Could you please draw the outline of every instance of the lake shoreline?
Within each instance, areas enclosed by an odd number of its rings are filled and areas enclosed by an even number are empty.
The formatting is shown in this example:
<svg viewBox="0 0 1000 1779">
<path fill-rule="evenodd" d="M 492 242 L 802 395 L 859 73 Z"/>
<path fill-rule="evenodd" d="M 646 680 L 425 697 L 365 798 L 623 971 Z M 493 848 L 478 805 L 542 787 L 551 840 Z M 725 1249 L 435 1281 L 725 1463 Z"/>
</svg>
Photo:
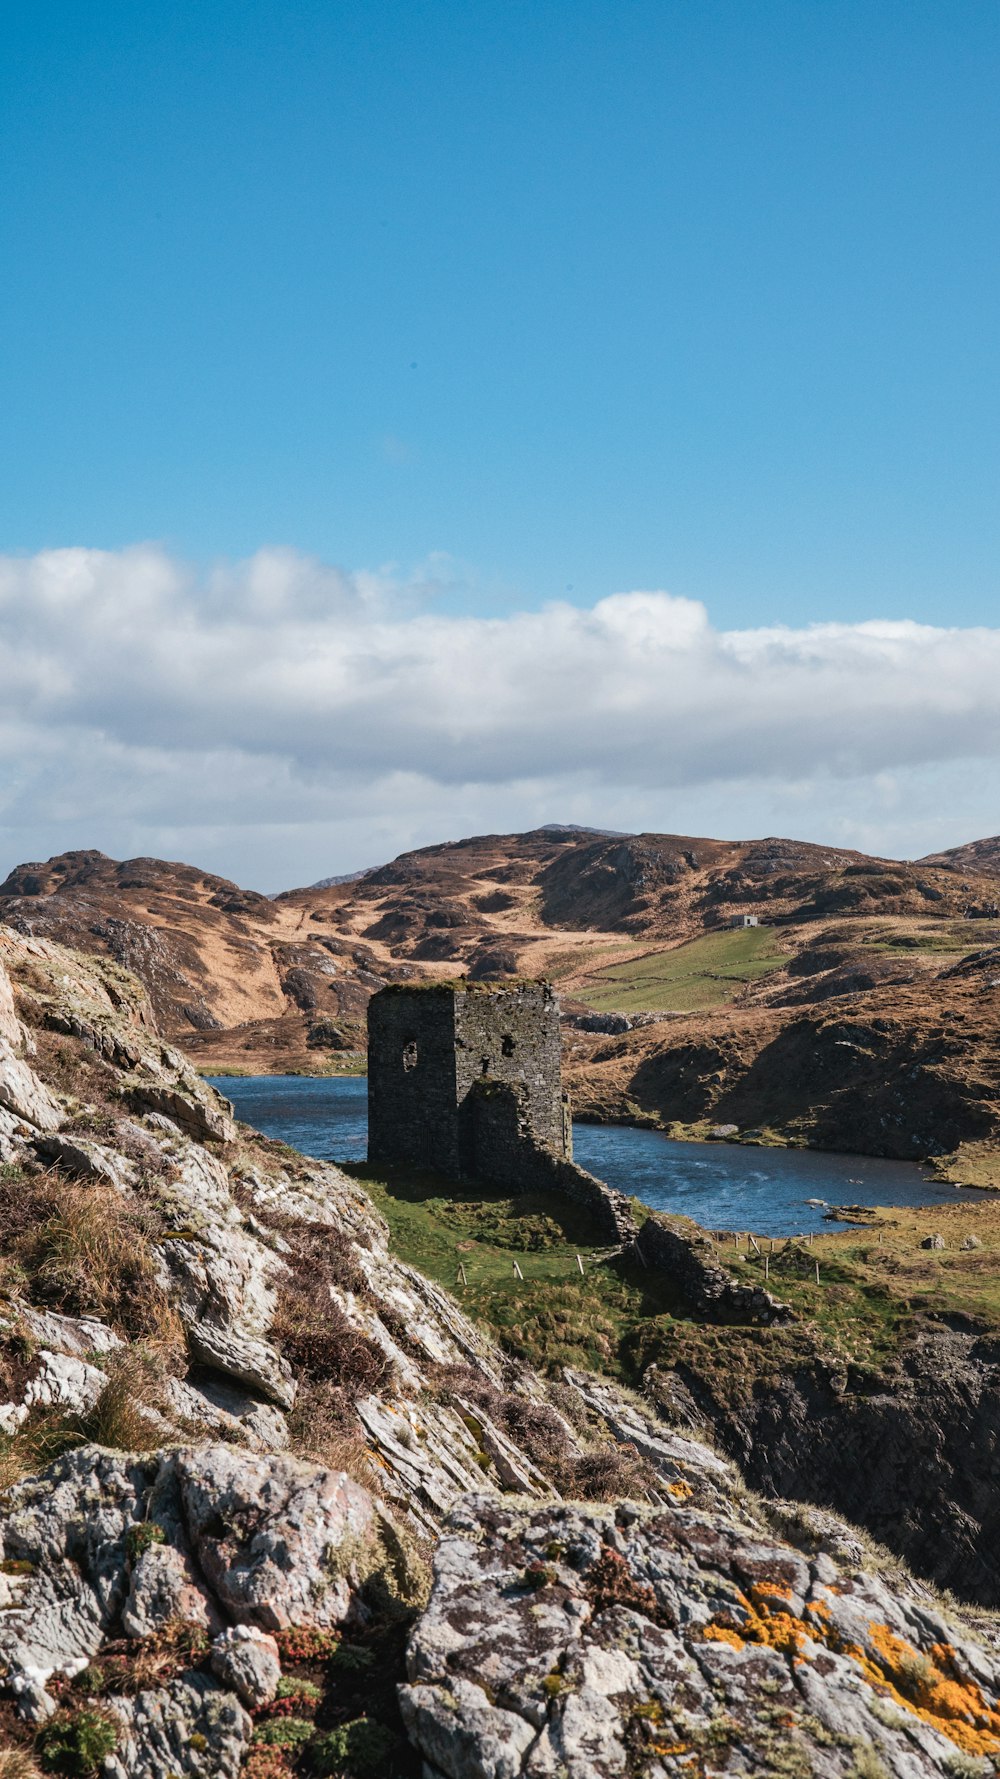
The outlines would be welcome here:
<svg viewBox="0 0 1000 1779">
<path fill-rule="evenodd" d="M 652 1115 L 643 1113 L 614 1117 L 588 1112 L 573 1115 L 574 1126 L 655 1131 L 672 1141 L 713 1148 L 722 1145 L 733 1149 L 790 1151 L 815 1156 L 852 1158 L 860 1162 L 905 1160 L 903 1164 L 929 1170 L 928 1183 L 984 1193 L 1000 1191 L 1000 1184 L 994 1179 L 966 1177 L 958 1157 L 898 1158 L 855 1149 L 842 1150 L 814 1145 L 769 1129 L 713 1135 L 711 1126 L 659 1120 Z M 367 1079 L 367 1068 L 285 1070 L 273 1073 L 248 1070 L 197 1069 L 200 1076 L 211 1082 L 254 1080 L 328 1080 Z M 967 1174 L 975 1174 L 976 1168 L 970 1167 Z"/>
<path fill-rule="evenodd" d="M 860 1212 L 936 1207 L 961 1202 L 960 1195 L 912 1162 L 732 1139 L 707 1140 L 707 1131 L 671 1135 L 646 1121 L 577 1120 L 574 1124 L 574 1149 L 579 1166 L 651 1209 L 686 1216 L 707 1229 L 754 1229 L 758 1234 L 783 1237 L 830 1228 L 830 1213 L 849 1206 Z M 342 1165 L 364 1162 L 367 1152 L 367 1093 L 363 1076 L 284 1075 L 213 1078 L 232 1099 L 239 1119 L 303 1152 Z"/>
</svg>

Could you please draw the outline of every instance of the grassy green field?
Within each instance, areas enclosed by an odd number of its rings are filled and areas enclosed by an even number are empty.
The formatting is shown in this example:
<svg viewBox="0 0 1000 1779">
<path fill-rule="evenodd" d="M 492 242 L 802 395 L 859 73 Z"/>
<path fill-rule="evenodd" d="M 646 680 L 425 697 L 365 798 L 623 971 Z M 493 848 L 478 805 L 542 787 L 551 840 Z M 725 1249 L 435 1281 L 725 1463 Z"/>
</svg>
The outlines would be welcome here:
<svg viewBox="0 0 1000 1779">
<path fill-rule="evenodd" d="M 511 1353 L 549 1371 L 568 1363 L 630 1379 L 636 1370 L 627 1356 L 637 1328 L 647 1323 L 652 1329 L 684 1310 L 675 1292 L 638 1263 L 604 1262 L 609 1250 L 596 1241 L 594 1230 L 583 1210 L 558 1195 L 511 1195 L 489 1186 L 453 1185 L 427 1175 L 398 1171 L 376 1175 L 364 1164 L 346 1169 L 360 1181 L 389 1224 L 394 1253 L 449 1289 L 473 1318 L 493 1331 Z"/>
<path fill-rule="evenodd" d="M 584 986 L 574 992 L 597 1011 L 695 1011 L 721 1005 L 730 1000 L 742 985 L 779 967 L 782 961 L 772 929 L 763 927 L 712 932 L 674 949 L 651 953 L 613 965 L 592 975 Z"/>
<path fill-rule="evenodd" d="M 509 1195 L 494 1188 L 450 1185 L 432 1176 L 400 1172 L 376 1174 L 363 1165 L 350 1168 L 388 1221 L 394 1253 L 451 1290 L 468 1314 L 493 1332 L 510 1353 L 553 1375 L 566 1363 L 602 1372 L 635 1386 L 649 1362 L 678 1364 L 685 1353 L 715 1354 L 723 1371 L 775 1365 L 818 1346 L 848 1362 L 878 1365 L 890 1358 L 915 1314 L 972 1313 L 994 1327 L 1000 1324 L 1000 1203 L 949 1205 L 928 1210 L 871 1212 L 872 1226 L 816 1236 L 810 1245 L 798 1240 L 761 1241 L 759 1253 L 726 1237 L 718 1246 L 718 1259 L 740 1279 L 762 1283 L 767 1252 L 770 1290 L 794 1307 L 801 1321 L 783 1328 L 705 1327 L 671 1285 L 651 1269 L 608 1253 L 579 1209 L 556 1195 Z M 945 1234 L 945 1251 L 923 1251 L 920 1240 L 937 1229 Z M 960 1242 L 973 1229 L 983 1245 L 973 1252 L 961 1251 Z"/>
</svg>

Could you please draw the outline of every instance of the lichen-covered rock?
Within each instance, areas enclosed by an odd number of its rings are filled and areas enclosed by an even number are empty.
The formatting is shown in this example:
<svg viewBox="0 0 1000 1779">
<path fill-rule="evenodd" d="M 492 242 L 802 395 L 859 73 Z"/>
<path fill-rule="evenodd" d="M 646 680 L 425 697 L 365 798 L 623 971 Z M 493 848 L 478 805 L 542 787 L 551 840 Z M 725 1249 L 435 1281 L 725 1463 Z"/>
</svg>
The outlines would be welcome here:
<svg viewBox="0 0 1000 1779">
<path fill-rule="evenodd" d="M 38 1477 L 26 1480 L 9 1493 L 0 1523 L 0 1554 L 8 1573 L 0 1577 L 4 1609 L 0 1614 L 0 1657 L 16 1693 L 24 1683 L 45 1685 L 52 1673 L 75 1673 L 96 1653 L 122 1607 L 127 1587 L 127 1532 L 144 1518 L 145 1503 L 158 1469 L 157 1463 L 85 1446 L 66 1455 Z"/>
<path fill-rule="evenodd" d="M 190 1672 L 162 1688 L 140 1692 L 134 1697 L 109 1699 L 109 1709 L 122 1726 L 118 1749 L 102 1764 L 102 1779 L 175 1779 L 178 1774 L 202 1779 L 235 1779 L 252 1734 L 252 1720 L 236 1696 L 209 1676 Z"/>
<path fill-rule="evenodd" d="M 173 1461 L 185 1524 L 200 1567 L 230 1620 L 272 1630 L 292 1626 L 336 1627 L 348 1616 L 354 1589 L 377 1562 L 379 1518 L 370 1494 L 344 1474 L 283 1456 L 258 1457 L 222 1445 L 178 1453 Z"/>
<path fill-rule="evenodd" d="M 776 1771 L 840 1779 L 860 1775 L 953 1775 L 1000 1753 L 1000 1658 L 957 1621 L 946 1620 L 924 1588 L 838 1565 L 828 1554 L 797 1549 L 738 1511 L 699 1513 L 689 1508 L 507 1506 L 484 1498 L 467 1500 L 454 1515 L 438 1552 L 432 1599 L 411 1640 L 401 1708 L 430 1773 L 452 1779 L 514 1779 L 514 1775 L 564 1775 L 566 1779 L 610 1779 L 635 1773 L 683 1775 L 705 1762 L 714 1774 Z"/>
<path fill-rule="evenodd" d="M 72 1676 L 87 1665 L 119 1622 L 128 1638 L 154 1637 L 179 1620 L 214 1635 L 228 1624 L 253 1624 L 264 1630 L 293 1626 L 334 1628 L 349 1618 L 356 1590 L 381 1559 L 380 1513 L 370 1495 L 343 1473 L 284 1457 L 261 1457 L 230 1446 L 207 1445 L 139 1458 L 86 1445 L 9 1491 L 0 1525 L 0 1668 L 14 1694 L 34 1697 L 56 1673 Z"/>
<path fill-rule="evenodd" d="M 250 1709 L 257 1709 L 275 1699 L 281 1675 L 280 1654 L 274 1638 L 251 1626 L 240 1625 L 223 1631 L 213 1642 L 211 1661 L 213 1671 L 222 1684 L 235 1691 Z"/>
</svg>

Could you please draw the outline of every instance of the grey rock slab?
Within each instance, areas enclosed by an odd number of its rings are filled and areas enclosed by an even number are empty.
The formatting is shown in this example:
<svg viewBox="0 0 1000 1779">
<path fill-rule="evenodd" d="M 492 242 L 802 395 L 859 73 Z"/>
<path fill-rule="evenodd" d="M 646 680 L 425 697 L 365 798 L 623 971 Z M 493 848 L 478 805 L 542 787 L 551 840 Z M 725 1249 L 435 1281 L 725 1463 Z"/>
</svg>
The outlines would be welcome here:
<svg viewBox="0 0 1000 1779">
<path fill-rule="evenodd" d="M 285 1415 L 275 1404 L 263 1400 L 248 1388 L 220 1375 L 201 1375 L 196 1382 L 174 1378 L 166 1379 L 162 1388 L 171 1412 L 182 1423 L 197 1426 L 209 1439 L 234 1438 L 259 1451 L 281 1451 L 289 1445 L 289 1431 Z"/>
<path fill-rule="evenodd" d="M 154 1113 L 168 1119 L 181 1130 L 200 1141 L 232 1142 L 237 1134 L 230 1104 L 208 1088 L 201 1092 L 190 1076 L 183 1086 L 167 1081 L 138 1081 L 128 1089 L 128 1097 L 133 1109 L 141 1114 Z M 185 1066 L 178 1056 L 179 1074 Z"/>
<path fill-rule="evenodd" d="M 122 1726 L 118 1749 L 101 1767 L 102 1779 L 178 1779 L 178 1775 L 201 1779 L 236 1779 L 253 1731 L 252 1719 L 233 1692 L 221 1686 L 215 1678 L 192 1672 L 161 1688 L 140 1692 L 133 1698 L 111 1697 L 106 1704 Z"/>
<path fill-rule="evenodd" d="M 120 1349 L 123 1343 L 120 1337 L 104 1323 L 92 1318 L 76 1318 L 62 1315 L 50 1310 L 40 1310 L 31 1305 L 19 1304 L 17 1310 L 19 1320 L 40 1344 L 54 1352 L 63 1353 L 82 1359 L 93 1353 L 105 1354 Z"/>
<path fill-rule="evenodd" d="M 11 980 L 0 956 L 0 1041 L 14 1051 L 20 1047 L 24 1039 L 24 1031 L 16 1012 Z M 7 929 L 3 929 L 5 943 L 4 949 L 12 956 L 17 942 L 15 935 Z"/>
<path fill-rule="evenodd" d="M 19 1057 L 5 1040 L 0 1039 L 0 1106 L 36 1131 L 46 1132 L 55 1130 L 62 1118 L 62 1113 L 55 1099 L 26 1061 Z"/>
<path fill-rule="evenodd" d="M 37 1355 L 37 1369 L 25 1388 L 22 1403 L 27 1410 L 33 1407 L 61 1407 L 72 1413 L 84 1414 L 94 1407 L 108 1382 L 106 1374 L 99 1368 L 69 1354 L 52 1352 L 42 1349 Z"/>
<path fill-rule="evenodd" d="M 189 1346 L 195 1360 L 253 1388 L 285 1409 L 291 1408 L 295 1401 L 296 1385 L 290 1365 L 271 1344 L 231 1328 L 222 1328 L 205 1321 L 199 1321 L 187 1326 Z"/>
<path fill-rule="evenodd" d="M 134 1163 L 105 1145 L 76 1134 L 68 1136 L 60 1132 L 36 1138 L 32 1146 L 41 1159 L 59 1166 L 62 1170 L 79 1179 L 101 1181 L 122 1192 L 128 1191 L 135 1183 L 139 1173 Z"/>
<path fill-rule="evenodd" d="M 357 1585 L 376 1564 L 379 1550 L 378 1516 L 371 1495 L 345 1474 L 283 1456 L 257 1456 L 222 1445 L 181 1450 L 172 1461 L 187 1529 L 198 1564 L 230 1619 L 270 1631 L 293 1625 L 333 1628 L 348 1617 Z"/>
<path fill-rule="evenodd" d="M 251 1626 L 240 1625 L 226 1630 L 214 1639 L 211 1656 L 212 1670 L 225 1687 L 236 1692 L 250 1709 L 257 1709 L 275 1698 L 281 1675 L 280 1653 L 275 1639 Z"/>
</svg>

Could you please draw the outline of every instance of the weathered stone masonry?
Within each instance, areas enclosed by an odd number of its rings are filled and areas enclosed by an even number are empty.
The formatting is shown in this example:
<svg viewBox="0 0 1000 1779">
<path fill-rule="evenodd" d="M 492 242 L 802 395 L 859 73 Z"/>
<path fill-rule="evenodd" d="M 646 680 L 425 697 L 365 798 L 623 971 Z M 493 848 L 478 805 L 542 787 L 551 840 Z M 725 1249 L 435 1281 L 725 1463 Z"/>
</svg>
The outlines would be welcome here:
<svg viewBox="0 0 1000 1779">
<path fill-rule="evenodd" d="M 517 1191 L 556 1190 L 586 1205 L 609 1241 L 630 1240 L 635 1232 L 627 1199 L 573 1163 L 569 1107 L 562 1091 L 558 1000 L 546 983 L 495 984 L 463 981 L 423 986 L 393 985 L 374 996 L 369 1004 L 369 1159 L 376 1164 L 420 1166 L 453 1178 L 483 1179 Z"/>
<path fill-rule="evenodd" d="M 642 1264 L 670 1278 L 697 1312 L 714 1321 L 774 1322 L 790 1319 L 793 1312 L 759 1285 L 738 1281 L 720 1265 L 709 1238 L 694 1225 L 654 1212 L 638 1231 L 628 1199 L 572 1161 L 570 1108 L 562 1091 L 558 1000 L 549 984 L 462 981 L 421 986 L 391 985 L 369 1002 L 369 1160 L 377 1164 L 418 1167 L 450 1178 L 487 1181 L 516 1192 L 555 1191 L 586 1207 L 607 1242 L 626 1246 Z"/>
</svg>

